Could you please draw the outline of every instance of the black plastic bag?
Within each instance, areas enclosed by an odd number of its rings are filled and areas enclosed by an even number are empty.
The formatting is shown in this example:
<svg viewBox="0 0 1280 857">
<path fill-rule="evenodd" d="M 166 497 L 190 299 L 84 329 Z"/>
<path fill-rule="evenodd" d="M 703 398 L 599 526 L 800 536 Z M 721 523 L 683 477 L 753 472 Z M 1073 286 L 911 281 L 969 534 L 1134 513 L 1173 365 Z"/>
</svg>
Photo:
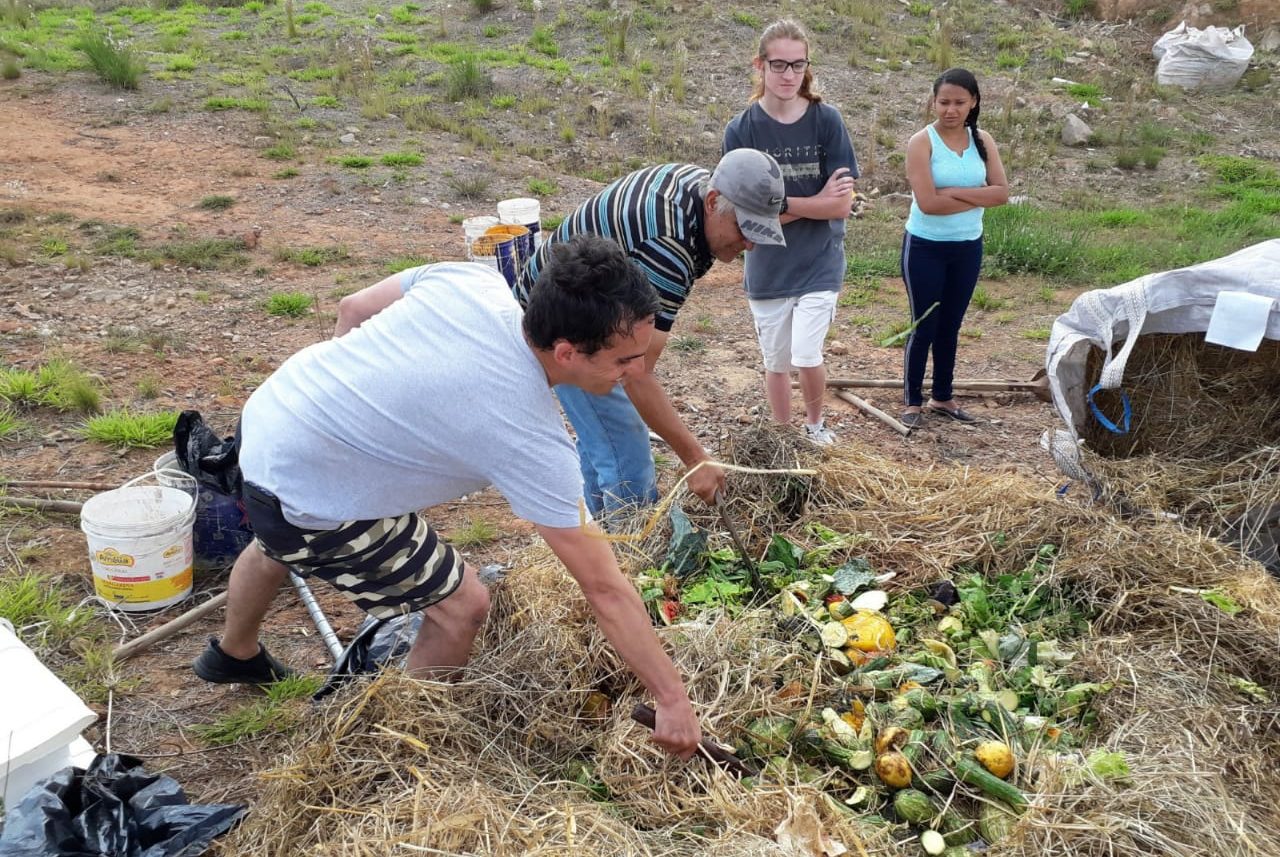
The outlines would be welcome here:
<svg viewBox="0 0 1280 857">
<path fill-rule="evenodd" d="M 239 497 L 241 493 L 242 477 L 238 462 L 238 450 L 235 436 L 220 437 L 205 423 L 199 411 L 189 410 L 179 414 L 174 431 L 174 442 L 177 461 L 182 470 L 195 478 L 203 488 L 233 497 Z"/>
<path fill-rule="evenodd" d="M 314 694 L 313 699 L 318 700 L 334 692 L 346 681 L 355 676 L 372 673 L 385 666 L 397 663 L 407 655 L 415 640 L 423 620 L 421 611 L 385 619 L 365 618 L 352 641 L 344 650 L 335 663 L 324 685 Z"/>
<path fill-rule="evenodd" d="M 7 814 L 0 836 L 0 857 L 194 857 L 204 852 L 213 839 L 229 830 L 248 811 L 244 805 L 191 805 L 177 782 L 168 776 L 146 772 L 139 758 L 119 754 L 99 755 L 86 771 L 69 766 L 31 789 Z"/>
</svg>

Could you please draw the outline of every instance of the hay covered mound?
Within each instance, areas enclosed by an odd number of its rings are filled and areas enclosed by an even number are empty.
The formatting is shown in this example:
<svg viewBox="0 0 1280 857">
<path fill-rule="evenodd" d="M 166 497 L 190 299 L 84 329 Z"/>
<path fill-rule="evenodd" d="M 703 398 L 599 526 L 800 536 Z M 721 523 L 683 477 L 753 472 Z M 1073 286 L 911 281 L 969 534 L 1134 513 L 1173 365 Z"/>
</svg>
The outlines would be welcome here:
<svg viewBox="0 0 1280 857">
<path fill-rule="evenodd" d="M 1106 513 L 1057 501 L 1048 487 L 1013 476 L 942 467 L 916 472 L 852 446 L 817 457 L 792 445 L 771 457 L 815 467 L 806 510 L 798 516 L 795 477 L 763 477 L 733 503 L 743 522 L 747 505 L 757 510 L 743 536 L 755 551 L 785 522 L 795 533 L 809 519 L 862 536 L 855 552 L 905 588 L 933 581 L 963 564 L 993 575 L 1018 570 L 1045 543 L 1061 546 L 1045 583 L 1064 583 L 1097 610 L 1077 663 L 1080 673 L 1113 684 L 1088 743 L 1124 753 L 1132 770 L 1127 778 L 1100 780 L 1060 753 L 1032 753 L 1022 760 L 1022 775 L 1035 785 L 1032 807 L 990 855 L 1280 855 L 1280 668 L 1280 591 L 1261 569 L 1225 547 L 1165 523 L 1120 522 Z M 223 845 L 226 854 L 285 855 L 485 854 L 626 854 L 683 855 L 820 854 L 818 831 L 856 854 L 918 854 L 920 846 L 906 828 L 865 825 L 822 792 L 822 783 L 778 782 L 767 775 L 750 788 L 696 759 L 684 764 L 665 759 L 627 715 L 644 693 L 605 644 L 574 584 L 544 549 L 534 549 L 494 594 L 494 611 L 466 680 L 454 685 L 412 682 L 391 673 L 354 688 L 316 712 L 293 756 L 268 773 L 249 819 Z M 709 732 L 732 739 L 761 714 L 801 714 L 830 677 L 815 669 L 814 657 L 779 632 L 769 610 L 736 617 L 710 616 L 662 629 Z M 810 693 L 778 693 L 777 677 L 805 675 Z M 1231 616 L 1199 595 L 1201 589 L 1219 592 L 1243 609 Z M 774 831 L 782 823 L 801 847 L 779 845 Z M 770 446 L 769 436 L 735 448 Z"/>
<path fill-rule="evenodd" d="M 1123 385 L 1133 407 L 1131 429 L 1127 434 L 1113 434 L 1092 418 L 1081 433 L 1086 445 L 1085 465 L 1100 481 L 1108 495 L 1127 505 L 1176 514 L 1187 523 L 1237 547 L 1280 573 L 1280 561 L 1276 549 L 1280 534 L 1280 342 L 1265 339 L 1255 353 L 1205 343 L 1201 334 L 1148 334 L 1140 337 L 1127 363 Z M 1115 421 L 1123 411 L 1118 391 L 1100 391 L 1096 403 Z M 1102 353 L 1094 348 L 1086 365 L 1086 376 L 1096 383 L 1102 367 Z"/>
</svg>

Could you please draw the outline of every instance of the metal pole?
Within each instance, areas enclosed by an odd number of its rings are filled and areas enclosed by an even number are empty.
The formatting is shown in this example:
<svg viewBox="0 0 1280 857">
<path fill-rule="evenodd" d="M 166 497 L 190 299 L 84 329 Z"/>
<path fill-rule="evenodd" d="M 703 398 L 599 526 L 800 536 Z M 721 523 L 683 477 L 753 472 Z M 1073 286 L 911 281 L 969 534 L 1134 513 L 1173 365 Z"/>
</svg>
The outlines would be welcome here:
<svg viewBox="0 0 1280 857">
<path fill-rule="evenodd" d="M 289 575 L 291 581 L 298 593 L 301 601 L 312 619 L 326 647 L 335 661 L 343 654 L 344 649 L 332 627 L 305 581 L 294 572 L 290 570 Z"/>
</svg>

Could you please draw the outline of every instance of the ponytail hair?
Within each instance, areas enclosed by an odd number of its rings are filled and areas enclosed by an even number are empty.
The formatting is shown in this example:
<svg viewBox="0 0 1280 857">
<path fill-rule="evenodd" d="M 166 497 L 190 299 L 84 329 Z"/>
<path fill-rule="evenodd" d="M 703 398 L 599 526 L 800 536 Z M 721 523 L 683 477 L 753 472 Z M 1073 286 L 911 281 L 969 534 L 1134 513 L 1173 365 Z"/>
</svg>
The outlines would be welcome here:
<svg viewBox="0 0 1280 857">
<path fill-rule="evenodd" d="M 980 113 L 981 96 L 976 76 L 970 71 L 964 68 L 954 67 L 943 72 L 934 82 L 932 91 L 935 98 L 941 85 L 948 84 L 958 86 L 967 90 L 972 96 L 975 102 L 965 120 L 964 124 L 971 129 L 974 145 L 983 162 L 987 162 L 987 152 L 978 130 L 978 121 Z"/>
<path fill-rule="evenodd" d="M 791 19 L 780 19 L 769 25 L 764 31 L 759 42 L 757 56 L 763 62 L 767 60 L 767 51 L 770 43 L 779 39 L 795 40 L 804 43 L 807 53 L 810 48 L 809 40 L 806 32 L 799 23 Z M 811 64 L 805 69 L 798 92 L 799 96 L 814 104 L 822 102 L 821 96 L 814 91 L 814 79 Z M 752 92 L 749 103 L 759 100 L 764 95 L 764 81 L 763 77 L 766 72 L 762 70 L 754 79 Z"/>
</svg>

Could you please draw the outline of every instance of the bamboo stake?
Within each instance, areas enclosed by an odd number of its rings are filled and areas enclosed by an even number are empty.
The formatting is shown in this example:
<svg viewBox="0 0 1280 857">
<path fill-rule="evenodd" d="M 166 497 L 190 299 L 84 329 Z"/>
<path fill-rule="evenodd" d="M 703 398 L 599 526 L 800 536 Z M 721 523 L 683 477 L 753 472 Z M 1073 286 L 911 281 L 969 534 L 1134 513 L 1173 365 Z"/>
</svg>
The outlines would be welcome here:
<svg viewBox="0 0 1280 857">
<path fill-rule="evenodd" d="M 844 390 L 835 390 L 835 396 L 851 404 L 861 411 L 879 420 L 905 437 L 910 435 L 912 430 L 893 417 L 872 405 L 865 400 Z"/>
</svg>

